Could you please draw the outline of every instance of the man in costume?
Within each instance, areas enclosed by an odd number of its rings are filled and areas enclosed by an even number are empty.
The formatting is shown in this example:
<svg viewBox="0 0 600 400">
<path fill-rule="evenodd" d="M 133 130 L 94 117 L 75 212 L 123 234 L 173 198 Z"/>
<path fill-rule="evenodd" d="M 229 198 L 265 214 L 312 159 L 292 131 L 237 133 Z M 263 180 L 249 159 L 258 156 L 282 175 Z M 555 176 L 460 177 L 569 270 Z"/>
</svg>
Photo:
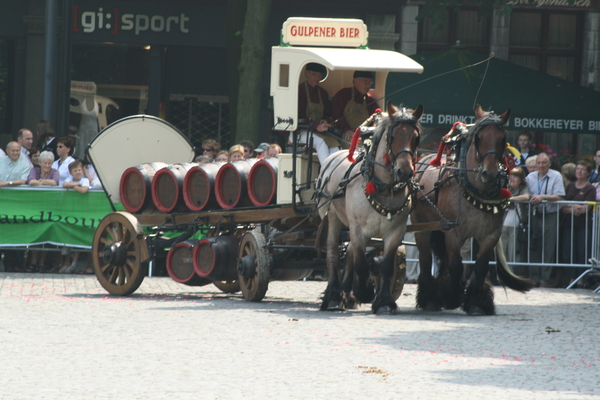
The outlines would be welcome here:
<svg viewBox="0 0 600 400">
<path fill-rule="evenodd" d="M 320 163 L 323 164 L 326 158 L 331 154 L 339 150 L 340 145 L 339 141 L 332 137 L 323 133 L 330 127 L 329 120 L 331 116 L 331 104 L 327 91 L 318 85 L 323 80 L 324 80 L 327 74 L 327 70 L 323 65 L 316 63 L 308 63 L 305 69 L 305 74 L 306 80 L 299 85 L 298 94 L 298 117 L 300 121 L 305 120 L 307 123 L 310 119 L 310 129 L 301 129 L 299 132 L 298 143 L 308 143 L 312 134 L 313 146 L 317 152 Z"/>
<path fill-rule="evenodd" d="M 373 97 L 369 93 L 374 77 L 373 72 L 367 71 L 355 71 L 353 75 L 353 86 L 339 90 L 333 99 L 332 110 L 332 118 L 337 121 L 337 125 L 345 132 L 344 135 L 345 140 L 350 141 L 357 127 L 373 114 L 377 108 L 380 108 Z"/>
</svg>

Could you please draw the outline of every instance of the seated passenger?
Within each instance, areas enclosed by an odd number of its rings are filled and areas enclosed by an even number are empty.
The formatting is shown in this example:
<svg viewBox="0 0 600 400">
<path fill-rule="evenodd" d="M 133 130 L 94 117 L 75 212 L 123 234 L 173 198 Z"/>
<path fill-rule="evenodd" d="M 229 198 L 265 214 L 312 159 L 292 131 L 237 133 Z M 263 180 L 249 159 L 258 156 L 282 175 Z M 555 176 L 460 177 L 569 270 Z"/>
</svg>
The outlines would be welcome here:
<svg viewBox="0 0 600 400">
<path fill-rule="evenodd" d="M 298 116 L 299 120 L 311 120 L 311 126 L 313 146 L 317 153 L 320 162 L 322 165 L 327 157 L 339 150 L 340 143 L 337 139 L 319 132 L 326 132 L 331 126 L 328 122 L 331 116 L 331 104 L 327 91 L 318 85 L 327 76 L 327 70 L 323 65 L 315 63 L 310 63 L 306 65 L 305 74 L 306 80 L 298 86 Z M 308 144 L 310 140 L 309 133 L 305 128 L 299 131 L 298 143 Z"/>
<path fill-rule="evenodd" d="M 339 90 L 333 98 L 332 111 L 332 117 L 336 123 L 344 132 L 344 139 L 350 142 L 355 130 L 359 126 L 374 113 L 377 108 L 380 108 L 373 97 L 369 93 L 375 75 L 369 71 L 355 71 L 353 75 L 353 86 Z"/>
</svg>

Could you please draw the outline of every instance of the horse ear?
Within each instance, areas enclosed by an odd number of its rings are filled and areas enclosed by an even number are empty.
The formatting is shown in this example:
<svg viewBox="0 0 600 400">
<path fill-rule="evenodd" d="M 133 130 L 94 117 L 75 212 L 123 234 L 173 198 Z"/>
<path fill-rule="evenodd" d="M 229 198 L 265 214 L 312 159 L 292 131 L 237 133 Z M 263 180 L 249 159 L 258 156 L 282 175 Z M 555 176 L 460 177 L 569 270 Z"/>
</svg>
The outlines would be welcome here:
<svg viewBox="0 0 600 400">
<path fill-rule="evenodd" d="M 505 125 L 507 124 L 510 117 L 511 111 L 510 107 L 506 112 L 501 115 L 500 118 L 503 122 L 503 125 Z"/>
<path fill-rule="evenodd" d="M 477 104 L 475 110 L 475 115 L 477 120 L 481 119 L 484 115 L 484 112 L 479 104 Z"/>
<path fill-rule="evenodd" d="M 391 101 L 391 100 L 387 102 L 387 112 L 390 117 L 394 115 L 398 110 L 393 105 Z"/>
<path fill-rule="evenodd" d="M 424 109 L 422 104 L 418 104 L 420 105 L 414 110 L 412 114 L 414 119 L 417 121 L 420 119 L 423 113 Z"/>
</svg>

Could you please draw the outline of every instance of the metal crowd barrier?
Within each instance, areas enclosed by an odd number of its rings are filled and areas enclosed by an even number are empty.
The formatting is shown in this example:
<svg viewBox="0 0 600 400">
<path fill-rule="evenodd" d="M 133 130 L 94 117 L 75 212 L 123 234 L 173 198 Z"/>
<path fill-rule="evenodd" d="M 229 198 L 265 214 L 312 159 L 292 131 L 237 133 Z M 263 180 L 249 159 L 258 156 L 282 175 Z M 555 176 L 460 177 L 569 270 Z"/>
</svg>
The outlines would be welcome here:
<svg viewBox="0 0 600 400">
<path fill-rule="evenodd" d="M 543 234 L 539 240 L 540 250 L 543 260 L 535 262 L 532 259 L 532 252 L 528 243 L 522 247 L 517 240 L 517 226 L 511 229 L 506 227 L 508 239 L 511 243 L 503 243 L 508 264 L 514 269 L 516 267 L 545 266 L 571 268 L 585 268 L 584 272 L 579 275 L 566 289 L 572 288 L 582 279 L 590 274 L 600 273 L 600 202 L 585 202 L 565 201 L 549 202 L 545 201 L 541 204 L 557 204 L 559 208 L 556 227 L 556 240 L 550 241 Z M 575 229 L 572 222 L 571 227 L 567 232 L 561 232 L 564 218 L 574 218 L 574 214 L 561 213 L 560 208 L 565 205 L 590 205 L 586 211 L 585 241 L 584 245 L 585 253 L 585 263 L 576 263 L 573 258 L 574 253 L 571 249 L 571 255 L 568 260 L 561 262 L 561 246 L 566 234 L 570 236 L 571 248 L 574 244 Z M 476 244 L 472 240 L 466 243 L 462 252 L 464 264 L 473 264 L 477 253 L 475 248 Z M 415 238 L 405 238 L 408 254 L 407 262 L 418 262 L 418 252 L 409 250 Z M 515 207 L 518 203 L 526 205 L 529 220 L 527 225 L 528 235 L 531 238 L 532 231 L 531 216 L 535 206 L 527 202 L 515 202 Z M 542 219 L 537 218 L 542 224 L 542 232 L 545 226 L 546 216 L 546 207 L 537 212 L 542 212 Z M 552 255 L 554 260 L 548 260 L 544 255 L 548 246 L 553 248 Z M 526 253 L 522 258 L 518 248 L 524 249 Z M 600 294 L 600 287 L 593 292 Z"/>
</svg>

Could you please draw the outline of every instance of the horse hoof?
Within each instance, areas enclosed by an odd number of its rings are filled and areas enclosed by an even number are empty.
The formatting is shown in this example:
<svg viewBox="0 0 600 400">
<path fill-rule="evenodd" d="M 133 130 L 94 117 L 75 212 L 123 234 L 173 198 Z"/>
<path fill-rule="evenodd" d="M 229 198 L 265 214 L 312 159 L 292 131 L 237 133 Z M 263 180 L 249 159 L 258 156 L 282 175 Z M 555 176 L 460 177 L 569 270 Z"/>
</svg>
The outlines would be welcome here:
<svg viewBox="0 0 600 400">
<path fill-rule="evenodd" d="M 424 311 L 431 312 L 437 312 L 441 311 L 441 307 L 438 305 L 432 304 L 428 304 L 424 309 Z"/>
<path fill-rule="evenodd" d="M 345 311 L 345 307 L 339 302 L 334 301 L 330 301 L 327 308 L 327 311 Z"/>
<path fill-rule="evenodd" d="M 393 309 L 392 307 L 388 306 L 383 306 L 376 309 L 376 315 L 384 316 L 385 315 L 394 315 L 397 313 L 397 309 Z"/>
<path fill-rule="evenodd" d="M 477 306 L 472 306 L 468 308 L 466 312 L 468 316 L 481 316 L 486 315 L 486 314 L 482 308 Z"/>
<path fill-rule="evenodd" d="M 346 305 L 347 309 L 356 309 L 358 308 L 358 304 L 355 300 L 349 299 Z"/>
</svg>

